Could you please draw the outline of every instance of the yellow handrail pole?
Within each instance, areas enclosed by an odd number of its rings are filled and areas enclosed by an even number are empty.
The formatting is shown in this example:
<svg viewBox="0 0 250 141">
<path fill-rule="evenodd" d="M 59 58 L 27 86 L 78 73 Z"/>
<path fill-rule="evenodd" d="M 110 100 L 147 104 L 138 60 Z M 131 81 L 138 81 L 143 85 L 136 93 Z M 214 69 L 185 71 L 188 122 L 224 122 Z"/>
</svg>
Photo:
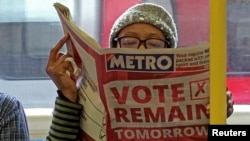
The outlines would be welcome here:
<svg viewBox="0 0 250 141">
<path fill-rule="evenodd" d="M 210 0 L 210 123 L 211 125 L 220 124 L 226 124 L 226 69 L 226 53 L 227 55 L 226 46 L 226 16 L 227 18 L 226 9 L 227 5 L 226 4 L 226 0 Z"/>
</svg>

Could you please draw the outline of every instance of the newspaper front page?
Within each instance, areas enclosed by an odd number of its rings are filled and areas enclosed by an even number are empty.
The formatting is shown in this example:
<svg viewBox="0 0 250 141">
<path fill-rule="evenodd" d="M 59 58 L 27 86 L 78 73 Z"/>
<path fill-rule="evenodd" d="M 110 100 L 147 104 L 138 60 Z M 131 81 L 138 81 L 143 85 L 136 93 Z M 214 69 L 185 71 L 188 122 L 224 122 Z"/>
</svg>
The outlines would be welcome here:
<svg viewBox="0 0 250 141">
<path fill-rule="evenodd" d="M 62 10 L 55 6 L 60 18 L 65 32 L 70 34 L 71 41 L 67 45 L 71 53 L 78 65 L 82 70 L 82 75 L 79 79 L 79 101 L 84 107 L 81 117 L 81 121 L 80 125 L 82 134 L 82 140 L 87 141 L 150 141 L 154 140 L 157 141 L 197 141 L 207 140 L 207 126 L 209 122 L 209 117 L 206 107 L 209 102 L 209 46 L 205 44 L 188 47 L 172 49 L 150 49 L 146 50 L 109 48 L 111 49 L 102 49 L 95 44 L 84 32 L 75 27 L 76 25 L 63 14 Z"/>
</svg>

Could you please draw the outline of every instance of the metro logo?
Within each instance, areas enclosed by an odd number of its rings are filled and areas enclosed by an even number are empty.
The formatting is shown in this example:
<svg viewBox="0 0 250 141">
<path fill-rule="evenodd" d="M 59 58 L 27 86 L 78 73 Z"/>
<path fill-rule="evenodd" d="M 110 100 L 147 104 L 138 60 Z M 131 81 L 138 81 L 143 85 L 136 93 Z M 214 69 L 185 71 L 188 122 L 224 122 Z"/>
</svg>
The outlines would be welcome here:
<svg viewBox="0 0 250 141">
<path fill-rule="evenodd" d="M 134 55 L 128 54 L 116 54 L 112 56 L 106 56 L 107 66 L 107 70 L 124 70 L 143 71 L 173 71 L 173 59 L 174 55 L 172 54 L 152 54 L 148 55 L 142 54 L 144 55 L 138 54 L 132 54 Z"/>
</svg>

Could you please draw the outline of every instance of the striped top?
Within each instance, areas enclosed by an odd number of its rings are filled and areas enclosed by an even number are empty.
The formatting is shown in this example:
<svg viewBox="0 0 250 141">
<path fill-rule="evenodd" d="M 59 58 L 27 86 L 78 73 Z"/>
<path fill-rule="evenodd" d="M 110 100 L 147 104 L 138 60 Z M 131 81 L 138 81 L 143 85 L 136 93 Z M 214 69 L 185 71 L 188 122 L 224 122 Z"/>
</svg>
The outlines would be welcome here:
<svg viewBox="0 0 250 141">
<path fill-rule="evenodd" d="M 59 96 L 58 98 L 57 96 L 55 103 L 55 107 L 53 113 L 52 123 L 50 127 L 49 133 L 46 139 L 48 141 L 76 141 L 79 139 L 80 123 L 80 116 L 82 109 L 82 105 L 75 103 L 73 103 L 69 101 L 64 99 Z"/>
<path fill-rule="evenodd" d="M 0 141 L 29 141 L 29 133 L 26 116 L 22 105 L 14 96 L 8 94 L 0 93 Z"/>
</svg>

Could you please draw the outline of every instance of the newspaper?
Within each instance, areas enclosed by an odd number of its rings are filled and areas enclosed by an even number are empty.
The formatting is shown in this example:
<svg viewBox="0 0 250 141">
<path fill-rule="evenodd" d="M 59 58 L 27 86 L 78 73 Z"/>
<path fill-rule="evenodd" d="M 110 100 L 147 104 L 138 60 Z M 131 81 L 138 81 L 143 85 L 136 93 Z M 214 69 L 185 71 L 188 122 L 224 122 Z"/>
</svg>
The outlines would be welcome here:
<svg viewBox="0 0 250 141">
<path fill-rule="evenodd" d="M 184 47 L 172 49 L 147 49 L 143 50 L 114 48 L 101 48 L 99 44 L 91 37 L 75 25 L 71 17 L 69 9 L 65 6 L 59 3 L 54 4 L 60 18 L 64 31 L 69 33 L 71 41 L 67 43 L 68 52 L 72 55 L 75 61 L 82 71 L 82 75 L 79 79 L 79 101 L 84 107 L 82 112 L 80 125 L 81 129 L 81 138 L 85 141 L 150 141 L 154 140 L 161 141 L 165 140 L 172 141 L 183 140 L 187 141 L 196 140 L 198 141 L 207 140 L 207 126 L 209 122 L 209 116 L 207 112 L 206 107 L 209 101 L 209 46 L 204 44 L 188 47 Z"/>
</svg>

